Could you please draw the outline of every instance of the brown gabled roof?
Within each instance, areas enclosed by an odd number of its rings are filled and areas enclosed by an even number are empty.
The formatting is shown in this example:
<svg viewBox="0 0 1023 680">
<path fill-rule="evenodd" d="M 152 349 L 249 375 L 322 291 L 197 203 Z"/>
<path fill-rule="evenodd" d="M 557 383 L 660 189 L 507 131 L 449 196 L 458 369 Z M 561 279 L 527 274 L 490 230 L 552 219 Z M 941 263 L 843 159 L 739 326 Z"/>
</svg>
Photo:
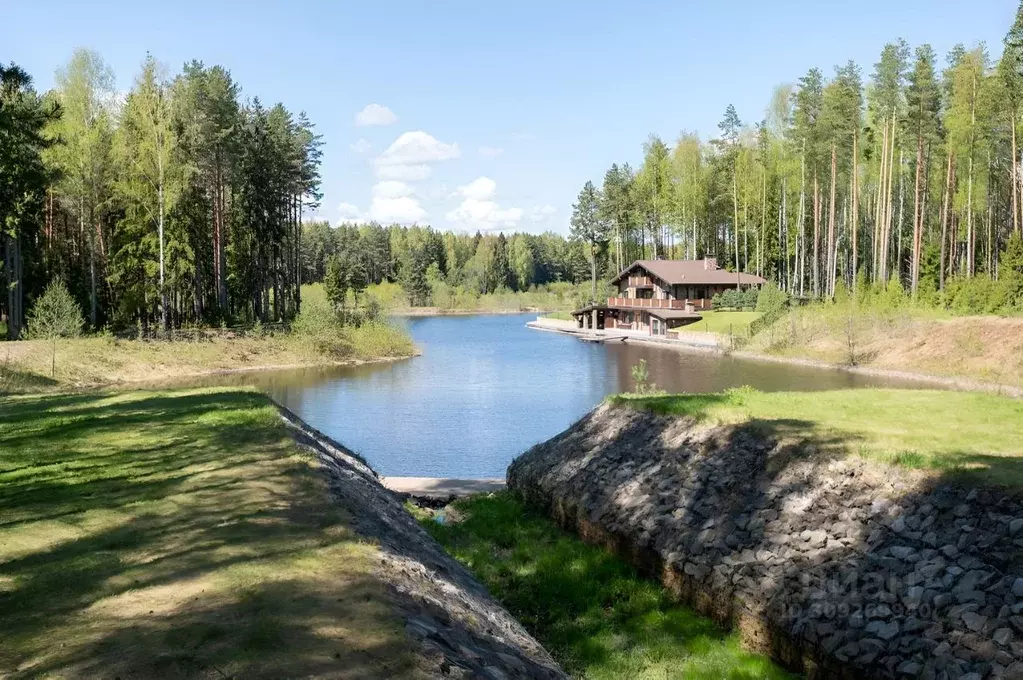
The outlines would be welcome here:
<svg viewBox="0 0 1023 680">
<path fill-rule="evenodd" d="M 714 260 L 640 260 L 633 263 L 612 280 L 611 283 L 616 283 L 639 266 L 669 284 L 706 285 L 721 284 L 762 285 L 766 280 L 753 274 L 732 272 L 719 268 Z"/>
</svg>

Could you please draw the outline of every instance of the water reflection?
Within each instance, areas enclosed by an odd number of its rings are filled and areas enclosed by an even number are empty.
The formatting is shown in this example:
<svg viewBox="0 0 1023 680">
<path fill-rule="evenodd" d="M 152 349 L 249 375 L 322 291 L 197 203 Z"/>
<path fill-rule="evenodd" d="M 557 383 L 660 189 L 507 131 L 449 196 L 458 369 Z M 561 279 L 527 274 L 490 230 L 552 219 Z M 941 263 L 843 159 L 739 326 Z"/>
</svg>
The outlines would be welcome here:
<svg viewBox="0 0 1023 680">
<path fill-rule="evenodd" d="M 651 379 L 661 388 L 675 392 L 709 392 L 747 384 L 762 390 L 811 390 L 866 386 L 915 386 L 911 383 L 855 375 L 846 372 L 732 359 L 704 353 L 682 352 L 645 345 L 615 343 L 606 345 L 583 343 L 571 337 L 525 329 L 531 315 L 418 318 L 405 320 L 423 354 L 417 358 L 389 364 L 222 376 L 206 381 L 221 384 L 251 384 L 264 389 L 313 425 L 364 455 L 381 474 L 452 477 L 501 477 L 511 459 L 529 446 L 557 434 L 598 403 L 605 395 L 633 388 L 631 369 L 641 358 L 647 360 Z"/>
</svg>

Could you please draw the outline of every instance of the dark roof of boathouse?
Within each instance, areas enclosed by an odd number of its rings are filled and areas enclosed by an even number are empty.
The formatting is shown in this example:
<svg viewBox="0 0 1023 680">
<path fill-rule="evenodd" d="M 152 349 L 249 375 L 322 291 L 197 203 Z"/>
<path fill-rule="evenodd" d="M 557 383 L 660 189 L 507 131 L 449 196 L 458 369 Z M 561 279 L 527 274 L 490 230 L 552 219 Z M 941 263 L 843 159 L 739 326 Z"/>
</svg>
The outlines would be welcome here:
<svg viewBox="0 0 1023 680">
<path fill-rule="evenodd" d="M 767 281 L 760 276 L 742 272 L 738 273 L 728 271 L 719 267 L 716 260 L 711 257 L 699 260 L 637 260 L 627 267 L 612 280 L 612 284 L 616 283 L 638 268 L 642 268 L 668 284 L 707 285 L 719 284 L 730 285 L 762 285 Z"/>
</svg>

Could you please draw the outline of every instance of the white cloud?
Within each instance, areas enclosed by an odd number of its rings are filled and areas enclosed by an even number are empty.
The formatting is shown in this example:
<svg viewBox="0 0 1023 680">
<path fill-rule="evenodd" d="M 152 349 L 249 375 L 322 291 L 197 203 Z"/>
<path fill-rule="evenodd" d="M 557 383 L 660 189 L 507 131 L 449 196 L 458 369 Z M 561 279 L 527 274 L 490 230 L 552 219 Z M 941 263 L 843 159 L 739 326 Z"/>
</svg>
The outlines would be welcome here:
<svg viewBox="0 0 1023 680">
<path fill-rule="evenodd" d="M 411 165 L 419 165 L 439 162 L 459 157 L 460 151 L 457 143 L 448 144 L 441 142 L 426 132 L 420 130 L 406 132 L 399 136 L 376 160 L 377 166 Z"/>
<path fill-rule="evenodd" d="M 431 167 L 427 165 L 377 165 L 376 170 L 377 177 L 381 179 L 389 179 L 405 181 L 421 181 L 427 179 L 432 173 Z"/>
<path fill-rule="evenodd" d="M 401 182 L 388 181 L 379 183 L 372 188 L 373 197 L 369 210 L 365 213 L 353 204 L 342 202 L 339 206 L 340 222 L 362 224 L 373 221 L 386 225 L 397 223 L 402 224 L 410 224 L 423 221 L 427 214 L 420 204 L 418 199 L 412 195 L 412 189 Z"/>
<path fill-rule="evenodd" d="M 401 181 L 395 181 L 389 180 L 379 182 L 372 187 L 372 194 L 374 198 L 393 199 L 411 196 L 414 190 L 407 184 Z"/>
<path fill-rule="evenodd" d="M 555 214 L 557 211 L 556 207 L 551 205 L 543 205 L 539 206 L 536 206 L 532 209 L 530 217 L 531 221 L 536 222 L 540 222 L 544 221 Z"/>
<path fill-rule="evenodd" d="M 372 146 L 366 139 L 361 138 L 354 143 L 350 145 L 351 150 L 358 154 L 364 154 L 370 151 Z"/>
<path fill-rule="evenodd" d="M 440 141 L 424 131 L 410 131 L 402 134 L 381 154 L 374 161 L 377 177 L 381 179 L 390 179 L 406 181 L 422 181 L 432 174 L 432 164 L 460 157 L 460 149 L 456 143 L 448 144 Z"/>
<path fill-rule="evenodd" d="M 338 213 L 341 222 L 361 222 L 366 221 L 365 217 L 357 206 L 353 204 L 345 202 L 341 202 L 338 207 Z"/>
<path fill-rule="evenodd" d="M 408 196 L 394 198 L 374 198 L 370 210 L 370 218 L 383 224 L 409 224 L 422 221 L 426 216 L 426 212 L 415 198 Z"/>
<path fill-rule="evenodd" d="M 503 154 L 505 149 L 499 147 L 495 147 L 489 146 L 484 145 L 479 147 L 478 152 L 480 156 L 488 158 L 494 158 Z"/>
<path fill-rule="evenodd" d="M 370 103 L 355 115 L 355 125 L 360 126 L 387 125 L 397 122 L 397 117 L 388 107 L 374 103 Z"/>
<path fill-rule="evenodd" d="M 458 188 L 456 195 L 469 199 L 483 200 L 491 198 L 496 193 L 496 182 L 488 177 L 482 176 L 477 178 L 468 184 Z"/>
<path fill-rule="evenodd" d="M 485 230 L 516 226 L 522 220 L 523 210 L 516 207 L 504 208 L 491 199 L 496 192 L 496 184 L 491 178 L 480 177 L 457 189 L 456 195 L 463 197 L 461 204 L 446 215 L 447 219 L 464 227 Z"/>
</svg>

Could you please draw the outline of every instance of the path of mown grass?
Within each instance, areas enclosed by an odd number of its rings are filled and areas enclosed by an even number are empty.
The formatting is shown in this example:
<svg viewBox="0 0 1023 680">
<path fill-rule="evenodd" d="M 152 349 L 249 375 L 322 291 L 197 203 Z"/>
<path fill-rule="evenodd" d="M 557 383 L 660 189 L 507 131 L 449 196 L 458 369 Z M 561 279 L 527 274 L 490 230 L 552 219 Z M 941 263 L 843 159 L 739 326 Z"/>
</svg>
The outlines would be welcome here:
<svg viewBox="0 0 1023 680">
<path fill-rule="evenodd" d="M 254 392 L 221 389 L 103 395 L 29 396 L 0 400 L 0 677 L 304 677 L 308 676 L 395 677 L 410 664 L 400 624 L 385 601 L 382 587 L 372 576 L 373 548 L 356 540 L 343 513 L 332 503 L 312 456 L 297 448 L 266 398 Z"/>
<path fill-rule="evenodd" d="M 420 512 L 425 527 L 453 556 L 466 565 L 556 658 L 566 671 L 579 678 L 634 680 L 729 679 L 765 679 L 790 677 L 763 657 L 741 650 L 738 635 L 724 632 L 712 622 L 673 602 L 656 582 L 643 578 L 622 560 L 558 529 L 550 520 L 526 508 L 508 492 L 459 500 L 447 514 L 456 519 L 442 525 Z"/>
<path fill-rule="evenodd" d="M 851 453 L 910 468 L 937 470 L 963 476 L 974 482 L 1023 489 L 1023 400 L 985 393 L 928 390 L 862 389 L 813 392 L 760 392 L 746 387 L 718 394 L 642 395 L 617 395 L 610 398 L 611 403 L 650 409 L 659 413 L 690 416 L 705 421 L 725 423 L 752 423 L 769 435 L 802 440 L 815 446 L 819 453 Z"/>
</svg>

